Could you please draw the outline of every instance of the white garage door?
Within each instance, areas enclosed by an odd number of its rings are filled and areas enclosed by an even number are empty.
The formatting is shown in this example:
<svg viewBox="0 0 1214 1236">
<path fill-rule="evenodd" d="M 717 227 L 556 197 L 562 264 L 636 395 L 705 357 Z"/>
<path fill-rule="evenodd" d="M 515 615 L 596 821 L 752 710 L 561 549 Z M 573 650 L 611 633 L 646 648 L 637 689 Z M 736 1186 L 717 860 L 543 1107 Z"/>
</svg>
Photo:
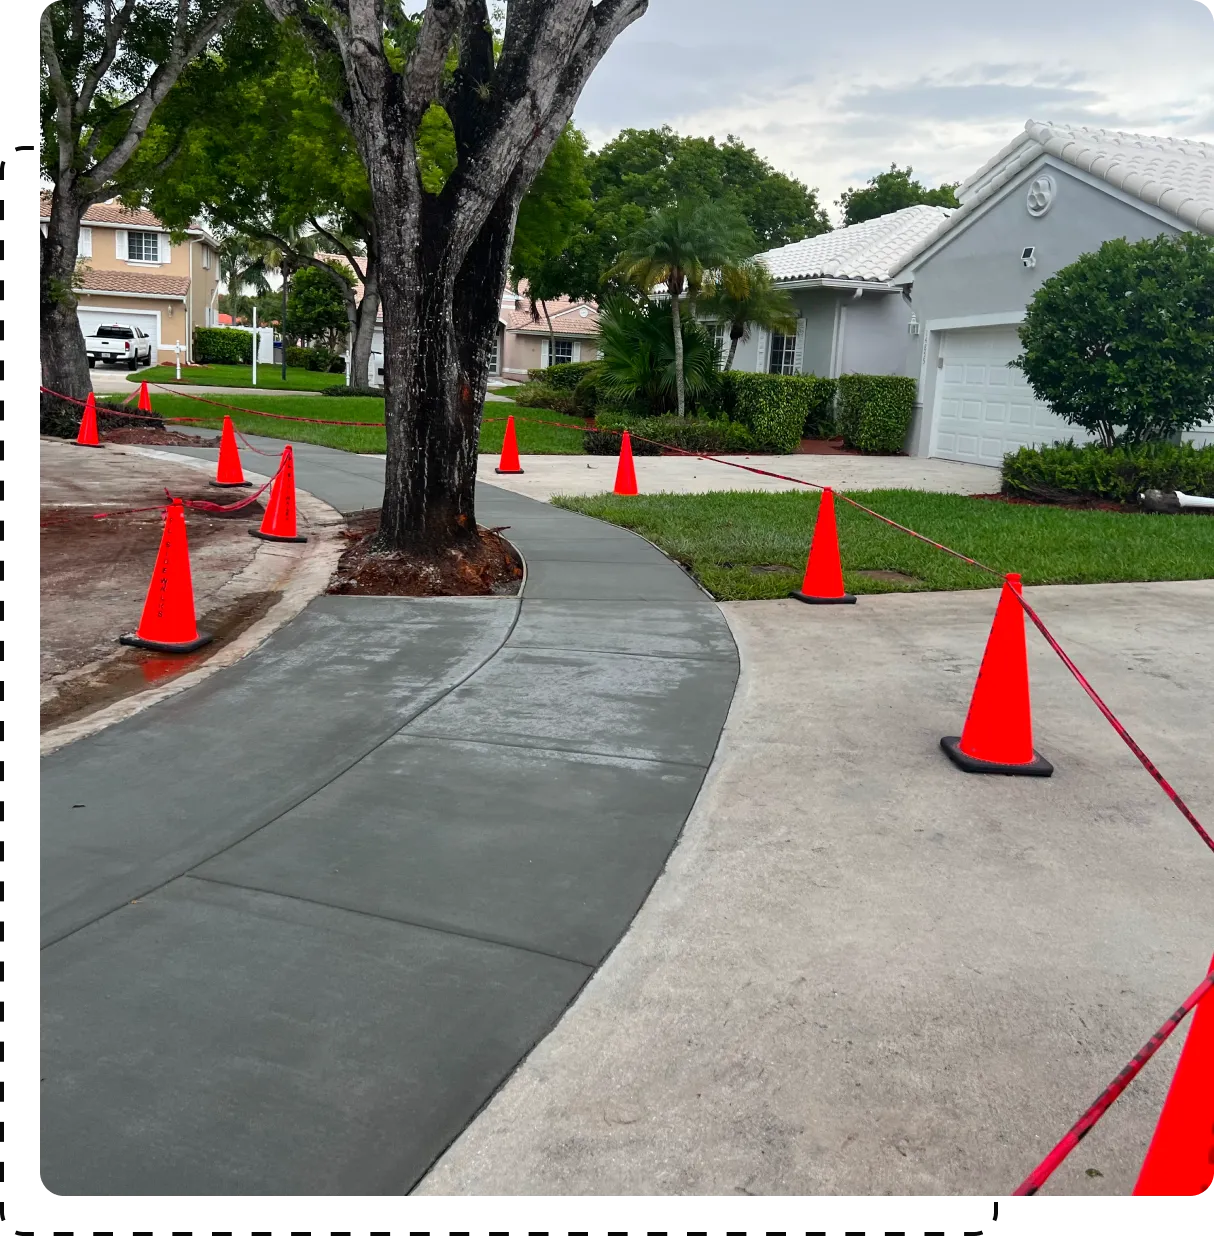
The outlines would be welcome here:
<svg viewBox="0 0 1214 1236">
<path fill-rule="evenodd" d="M 100 325 L 121 325 L 136 326 L 152 339 L 152 364 L 159 363 L 159 315 L 153 312 L 118 309 L 93 309 L 77 308 L 78 316 L 83 333 L 87 337 Z"/>
<path fill-rule="evenodd" d="M 1067 424 L 1036 400 L 1023 372 L 1008 365 L 1022 350 L 1015 325 L 947 331 L 941 347 L 942 364 L 937 385 L 935 426 L 931 454 L 940 457 L 1000 467 L 1004 454 L 1020 447 L 1074 438 L 1077 442 L 1087 440 L 1088 435 L 1077 427 Z"/>
</svg>

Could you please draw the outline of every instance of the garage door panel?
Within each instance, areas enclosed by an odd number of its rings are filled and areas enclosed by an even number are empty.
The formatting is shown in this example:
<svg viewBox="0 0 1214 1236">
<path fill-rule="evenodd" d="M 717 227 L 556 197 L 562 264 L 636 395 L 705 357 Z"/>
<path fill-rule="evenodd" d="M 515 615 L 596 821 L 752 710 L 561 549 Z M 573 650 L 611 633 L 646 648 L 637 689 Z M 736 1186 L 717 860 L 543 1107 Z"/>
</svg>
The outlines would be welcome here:
<svg viewBox="0 0 1214 1236">
<path fill-rule="evenodd" d="M 1024 373 L 1010 364 L 1022 351 L 1016 326 L 948 331 L 942 342 L 937 411 L 932 455 L 999 467 L 1005 454 L 1024 445 L 1047 443 L 1072 437 L 1081 442 L 1089 437 L 1055 416 L 1048 407 L 1035 400 Z"/>
</svg>

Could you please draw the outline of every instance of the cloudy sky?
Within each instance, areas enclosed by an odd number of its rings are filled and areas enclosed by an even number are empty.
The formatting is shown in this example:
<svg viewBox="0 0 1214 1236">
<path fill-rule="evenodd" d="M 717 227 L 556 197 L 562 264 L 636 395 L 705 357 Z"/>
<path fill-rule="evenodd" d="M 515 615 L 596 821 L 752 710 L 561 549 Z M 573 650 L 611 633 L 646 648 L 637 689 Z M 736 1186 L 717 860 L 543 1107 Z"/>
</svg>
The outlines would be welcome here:
<svg viewBox="0 0 1214 1236">
<path fill-rule="evenodd" d="M 1214 14 L 1203 0 L 860 0 L 650 0 L 649 11 L 619 39 L 593 77 L 574 117 L 596 147 L 623 127 L 673 126 L 680 133 L 722 137 L 735 132 L 777 167 L 813 186 L 836 219 L 839 192 L 897 161 L 929 185 L 964 179 L 1019 132 L 1028 118 L 1214 141 Z"/>
</svg>

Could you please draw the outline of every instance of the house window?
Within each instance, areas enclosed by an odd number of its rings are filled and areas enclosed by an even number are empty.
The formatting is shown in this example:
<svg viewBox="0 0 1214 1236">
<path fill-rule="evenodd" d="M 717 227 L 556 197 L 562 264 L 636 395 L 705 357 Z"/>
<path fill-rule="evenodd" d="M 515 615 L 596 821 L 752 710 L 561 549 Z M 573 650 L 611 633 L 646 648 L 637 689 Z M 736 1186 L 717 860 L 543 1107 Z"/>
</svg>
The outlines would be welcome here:
<svg viewBox="0 0 1214 1236">
<path fill-rule="evenodd" d="M 554 353 L 550 364 L 555 365 L 569 364 L 573 362 L 573 340 L 557 339 L 554 345 Z"/>
<path fill-rule="evenodd" d="M 494 336 L 489 363 L 489 372 L 497 375 L 500 371 L 500 346 L 501 338 L 500 331 L 496 331 Z"/>
<path fill-rule="evenodd" d="M 797 372 L 796 362 L 797 340 L 796 335 L 788 335 L 772 332 L 768 372 L 774 374 L 791 375 Z"/>
<path fill-rule="evenodd" d="M 92 228 L 88 227 L 81 227 L 79 230 L 78 243 L 78 256 L 83 257 L 92 257 Z"/>
<path fill-rule="evenodd" d="M 127 233 L 128 241 L 128 260 L 135 261 L 159 262 L 159 236 L 157 232 L 137 231 L 131 231 Z"/>
<path fill-rule="evenodd" d="M 722 322 L 711 323 L 712 339 L 718 363 L 723 364 L 727 354 L 729 343 L 729 324 Z"/>
</svg>

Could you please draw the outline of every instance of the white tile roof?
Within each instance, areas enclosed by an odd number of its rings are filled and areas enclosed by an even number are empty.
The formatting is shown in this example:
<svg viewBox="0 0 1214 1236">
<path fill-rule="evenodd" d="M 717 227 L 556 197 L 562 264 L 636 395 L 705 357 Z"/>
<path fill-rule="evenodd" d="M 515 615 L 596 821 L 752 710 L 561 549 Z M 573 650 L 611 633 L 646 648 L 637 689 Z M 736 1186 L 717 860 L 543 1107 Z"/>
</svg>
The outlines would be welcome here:
<svg viewBox="0 0 1214 1236">
<path fill-rule="evenodd" d="M 1032 121 L 1028 121 L 1021 133 L 957 189 L 961 207 L 931 235 L 924 238 L 904 260 L 905 266 L 1043 154 L 1049 154 L 1147 203 L 1170 213 L 1182 224 L 1208 234 L 1214 234 L 1214 145 L 1195 141 Z"/>
<path fill-rule="evenodd" d="M 846 279 L 883 282 L 903 263 L 906 254 L 925 237 L 934 233 L 953 211 L 943 207 L 916 205 L 873 219 L 790 244 L 758 255 L 776 280 L 819 278 Z"/>
</svg>

